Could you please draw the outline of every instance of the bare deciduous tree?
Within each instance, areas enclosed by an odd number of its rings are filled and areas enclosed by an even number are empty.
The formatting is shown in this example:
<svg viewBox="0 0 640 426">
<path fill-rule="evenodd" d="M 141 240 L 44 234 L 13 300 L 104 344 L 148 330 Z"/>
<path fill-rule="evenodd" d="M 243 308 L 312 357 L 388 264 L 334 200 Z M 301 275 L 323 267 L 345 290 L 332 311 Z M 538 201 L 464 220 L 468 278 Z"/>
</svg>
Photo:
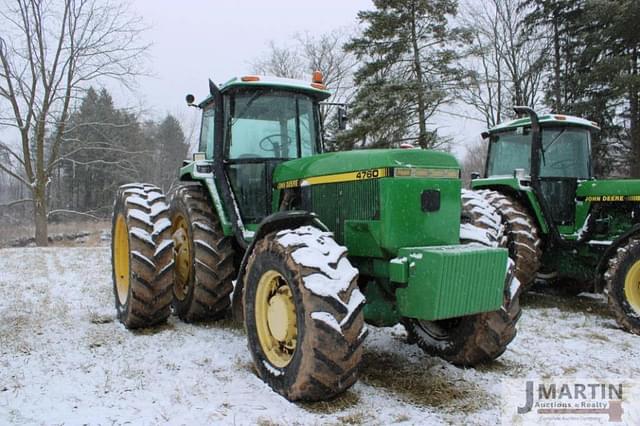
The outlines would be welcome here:
<svg viewBox="0 0 640 426">
<path fill-rule="evenodd" d="M 536 106 L 540 101 L 542 78 L 544 74 L 544 65 L 549 48 L 547 39 L 533 37 L 526 31 L 525 22 L 528 12 L 518 0 L 490 0 L 479 2 L 467 0 L 462 9 L 462 20 L 473 36 L 470 53 L 464 65 L 469 76 L 467 87 L 462 93 L 462 100 L 473 107 L 482 115 L 488 127 L 493 126 L 511 114 L 510 107 L 516 105 Z"/>
<path fill-rule="evenodd" d="M 104 0 L 18 0 L 14 2 L 5 1 L 0 12 L 0 25 L 3 29 L 0 39 L 0 111 L 9 113 L 0 115 L 0 125 L 14 128 L 20 139 L 20 149 L 4 148 L 18 164 L 18 170 L 0 162 L 0 170 L 16 179 L 28 188 L 32 196 L 36 233 L 36 244 L 47 245 L 47 188 L 59 158 L 72 104 L 82 90 L 95 80 L 114 79 L 127 85 L 131 78 L 141 72 L 142 56 L 148 47 L 139 38 L 144 29 L 140 19 L 129 14 L 124 5 Z"/>
<path fill-rule="evenodd" d="M 301 79 L 309 79 L 312 72 L 318 70 L 323 73 L 324 81 L 327 86 L 334 94 L 329 101 L 339 103 L 348 103 L 354 94 L 353 73 L 356 62 L 355 58 L 351 53 L 344 51 L 343 46 L 352 34 L 346 29 L 338 29 L 331 32 L 317 36 L 307 33 L 299 33 L 294 35 L 291 46 L 279 45 L 272 41 L 269 44 L 269 48 L 265 56 L 254 61 L 252 65 L 256 73 L 273 75 L 279 77 Z M 328 107 L 323 116 L 326 122 L 333 115 L 334 107 Z"/>
</svg>

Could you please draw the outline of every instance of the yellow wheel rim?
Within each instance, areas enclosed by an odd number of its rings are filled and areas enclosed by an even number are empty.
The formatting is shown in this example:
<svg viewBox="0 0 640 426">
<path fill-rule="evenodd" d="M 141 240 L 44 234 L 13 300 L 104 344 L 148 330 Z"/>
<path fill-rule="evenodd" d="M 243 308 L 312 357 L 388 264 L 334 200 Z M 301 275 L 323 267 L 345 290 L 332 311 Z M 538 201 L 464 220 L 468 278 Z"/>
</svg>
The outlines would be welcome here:
<svg viewBox="0 0 640 426">
<path fill-rule="evenodd" d="M 128 228 L 124 216 L 121 214 L 117 216 L 114 233 L 114 251 L 113 258 L 117 296 L 120 304 L 125 304 L 127 300 L 130 284 L 130 272 L 129 243 Z"/>
<path fill-rule="evenodd" d="M 186 298 L 189 290 L 190 278 L 192 268 L 191 261 L 191 244 L 188 224 L 184 216 L 179 214 L 173 218 L 172 229 L 172 237 L 174 241 L 175 282 L 175 294 L 176 298 L 182 301 Z"/>
<path fill-rule="evenodd" d="M 632 265 L 625 278 L 625 295 L 627 300 L 631 306 L 636 312 L 640 313 L 640 260 Z"/>
<path fill-rule="evenodd" d="M 297 345 L 297 322 L 295 305 L 291 289 L 282 275 L 274 270 L 270 270 L 262 275 L 257 285 L 255 305 L 256 326 L 259 341 L 262 349 L 270 363 L 277 367 L 282 368 L 290 363 Z"/>
</svg>

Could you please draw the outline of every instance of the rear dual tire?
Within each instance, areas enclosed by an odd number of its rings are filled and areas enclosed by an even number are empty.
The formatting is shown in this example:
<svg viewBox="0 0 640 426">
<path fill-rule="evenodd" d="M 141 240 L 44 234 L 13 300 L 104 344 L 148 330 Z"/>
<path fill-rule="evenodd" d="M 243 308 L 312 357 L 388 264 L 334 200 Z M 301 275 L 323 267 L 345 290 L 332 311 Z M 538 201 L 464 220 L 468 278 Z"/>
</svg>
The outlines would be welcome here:
<svg viewBox="0 0 640 426">
<path fill-rule="evenodd" d="M 170 211 L 172 224 L 171 231 L 175 246 L 174 255 L 176 263 L 176 271 L 174 281 L 174 289 L 173 308 L 176 315 L 185 322 L 191 322 L 219 318 L 226 313 L 230 305 L 230 295 L 233 290 L 232 281 L 235 275 L 233 260 L 234 252 L 231 239 L 225 236 L 219 220 L 212 210 L 212 203 L 206 189 L 197 183 L 183 183 L 171 193 Z"/>
<path fill-rule="evenodd" d="M 152 185 L 144 184 L 128 184 L 120 187 L 117 192 L 112 223 L 112 269 L 116 311 L 119 320 L 129 329 L 149 327 L 166 322 L 171 312 L 173 273 L 173 242 L 170 229 L 169 211 L 165 197 L 160 189 Z"/>
</svg>

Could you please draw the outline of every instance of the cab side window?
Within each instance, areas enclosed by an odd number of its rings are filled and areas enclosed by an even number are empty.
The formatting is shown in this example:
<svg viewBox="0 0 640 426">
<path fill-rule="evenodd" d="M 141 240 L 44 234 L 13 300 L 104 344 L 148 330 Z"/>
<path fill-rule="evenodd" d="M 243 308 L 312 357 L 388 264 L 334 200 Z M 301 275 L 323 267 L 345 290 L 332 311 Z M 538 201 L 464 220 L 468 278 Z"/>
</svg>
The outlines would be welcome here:
<svg viewBox="0 0 640 426">
<path fill-rule="evenodd" d="M 207 158 L 213 158 L 214 137 L 215 111 L 214 107 L 210 104 L 203 112 L 202 124 L 198 149 L 198 152 L 205 152 Z"/>
</svg>

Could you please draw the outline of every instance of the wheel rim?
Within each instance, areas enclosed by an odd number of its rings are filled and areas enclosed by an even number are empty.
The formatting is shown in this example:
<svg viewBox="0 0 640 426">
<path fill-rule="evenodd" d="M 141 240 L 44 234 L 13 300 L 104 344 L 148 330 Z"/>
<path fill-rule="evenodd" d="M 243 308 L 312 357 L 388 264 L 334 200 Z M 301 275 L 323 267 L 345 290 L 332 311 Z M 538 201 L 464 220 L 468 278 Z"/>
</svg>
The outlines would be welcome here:
<svg viewBox="0 0 640 426">
<path fill-rule="evenodd" d="M 262 275 L 257 286 L 255 307 L 256 325 L 258 337 L 261 347 L 269 362 L 277 367 L 282 368 L 290 363 L 297 345 L 297 322 L 295 304 L 291 289 L 282 275 L 274 270 L 270 270 Z"/>
<path fill-rule="evenodd" d="M 113 257 L 115 276 L 117 297 L 121 305 L 125 304 L 127 300 L 130 284 L 130 270 L 129 243 L 128 228 L 124 217 L 121 213 L 116 219 L 113 248 L 114 252 Z"/>
<path fill-rule="evenodd" d="M 191 244 L 188 224 L 184 216 L 178 215 L 173 219 L 172 230 L 172 236 L 174 243 L 175 280 L 174 291 L 176 298 L 181 301 L 185 299 L 189 291 L 190 279 L 192 266 L 191 263 Z"/>
<path fill-rule="evenodd" d="M 631 306 L 636 312 L 640 313 L 640 260 L 633 264 L 625 278 L 625 295 L 627 300 Z"/>
</svg>

